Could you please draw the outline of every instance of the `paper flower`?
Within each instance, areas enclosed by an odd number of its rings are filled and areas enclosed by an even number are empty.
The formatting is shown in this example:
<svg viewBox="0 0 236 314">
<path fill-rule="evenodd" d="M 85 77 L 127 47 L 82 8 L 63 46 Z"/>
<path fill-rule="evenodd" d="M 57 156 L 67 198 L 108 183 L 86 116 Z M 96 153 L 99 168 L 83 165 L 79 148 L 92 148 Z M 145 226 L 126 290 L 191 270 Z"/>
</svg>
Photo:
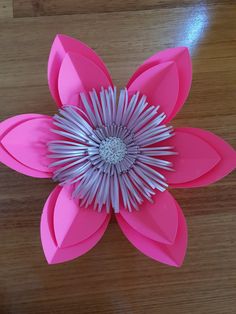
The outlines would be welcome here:
<svg viewBox="0 0 236 314">
<path fill-rule="evenodd" d="M 182 107 L 188 95 L 192 76 L 190 56 L 186 47 L 180 47 L 161 51 L 145 61 L 135 72 L 123 90 L 117 91 L 104 64 L 94 51 L 81 42 L 64 35 L 57 35 L 51 49 L 48 65 L 48 78 L 50 91 L 59 108 L 59 113 L 53 117 L 37 114 L 23 114 L 8 119 L 0 123 L 0 161 L 14 170 L 33 177 L 50 178 L 59 183 L 49 196 L 44 207 L 41 220 L 41 238 L 44 251 L 48 263 L 58 263 L 73 259 L 89 251 L 101 238 L 107 227 L 113 211 L 121 229 L 130 242 L 140 251 L 153 259 L 172 266 L 180 266 L 184 259 L 187 243 L 187 229 L 182 210 L 167 188 L 186 188 L 206 186 L 222 178 L 236 167 L 236 153 L 232 147 L 216 135 L 204 130 L 193 128 L 172 128 L 168 124 Z"/>
</svg>

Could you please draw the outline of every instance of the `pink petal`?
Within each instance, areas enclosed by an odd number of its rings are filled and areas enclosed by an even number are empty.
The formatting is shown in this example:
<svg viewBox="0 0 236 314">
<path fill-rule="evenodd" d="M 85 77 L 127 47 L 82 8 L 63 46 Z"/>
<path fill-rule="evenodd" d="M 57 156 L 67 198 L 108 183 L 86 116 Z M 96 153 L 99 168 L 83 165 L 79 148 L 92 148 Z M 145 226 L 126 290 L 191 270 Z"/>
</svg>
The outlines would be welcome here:
<svg viewBox="0 0 236 314">
<path fill-rule="evenodd" d="M 110 84 L 109 80 L 102 70 L 94 63 L 90 60 L 83 56 L 73 53 L 67 53 L 62 62 L 61 67 L 59 73 L 58 84 L 58 88 L 61 101 L 63 105 L 79 105 L 79 94 L 82 92 L 86 93 L 92 90 L 94 87 L 97 91 L 101 89 L 101 87 L 107 88 Z"/>
<path fill-rule="evenodd" d="M 45 204 L 42 215 L 41 220 L 41 240 L 45 256 L 49 264 L 53 264 L 60 263 L 71 260 L 82 255 L 86 253 L 96 245 L 103 235 L 108 225 L 110 219 L 110 215 L 107 215 L 105 220 L 98 230 L 97 230 L 86 239 L 76 244 L 69 247 L 59 247 L 57 243 L 54 228 L 54 211 L 58 197 L 60 193 L 62 188 L 58 186 L 53 191 L 49 196 Z M 78 230 L 78 239 L 80 239 L 80 230 Z M 87 226 L 89 226 L 90 222 L 88 219 Z"/>
<path fill-rule="evenodd" d="M 14 129 L 18 127 L 25 122 L 30 121 L 41 119 L 49 118 L 48 116 L 37 114 L 23 114 L 16 116 L 12 117 L 0 123 L 0 162 L 11 168 L 16 171 L 24 174 L 29 176 L 43 178 L 51 177 L 51 172 L 47 169 L 46 171 L 35 168 L 31 168 L 30 165 L 26 165 L 16 158 L 16 156 L 12 153 L 10 148 L 8 151 L 8 145 L 7 141 L 8 135 L 12 132 L 16 133 Z M 12 140 L 15 142 L 18 140 L 17 146 L 22 143 L 19 140 L 19 135 L 17 134 L 17 138 Z M 10 146 L 14 144 L 9 143 Z"/>
<path fill-rule="evenodd" d="M 216 166 L 220 161 L 221 157 L 216 150 L 203 139 L 182 129 L 175 128 L 175 136 L 165 141 L 167 146 L 173 146 L 175 151 L 179 154 L 169 157 L 169 160 L 173 162 L 173 172 L 167 171 L 162 171 L 162 173 L 166 178 L 169 185 L 183 184 L 184 183 L 195 180 L 208 172 Z"/>
<path fill-rule="evenodd" d="M 61 64 L 67 52 L 77 53 L 85 57 L 90 60 L 100 68 L 104 73 L 107 77 L 112 86 L 112 81 L 110 77 L 109 73 L 105 65 L 99 56 L 90 48 L 82 42 L 66 35 L 58 34 L 55 38 L 53 43 L 51 49 L 48 62 L 48 80 L 49 86 L 52 96 L 59 106 L 61 105 L 61 102 L 58 91 L 58 77 Z"/>
<path fill-rule="evenodd" d="M 137 91 L 147 96 L 147 100 L 150 105 L 160 106 L 160 112 L 164 112 L 168 117 L 170 116 L 176 103 L 179 91 L 179 81 L 177 69 L 175 62 L 166 62 L 154 66 L 141 73 L 128 87 L 129 94 L 131 94 Z"/>
<path fill-rule="evenodd" d="M 144 254 L 153 259 L 162 263 L 172 266 L 178 267 L 182 265 L 185 255 L 187 246 L 187 228 L 184 216 L 180 207 L 177 204 L 178 212 L 178 229 L 176 237 L 174 243 L 170 245 L 161 243 L 153 240 L 144 236 L 131 227 L 124 219 L 120 214 L 117 214 L 116 217 L 119 225 L 122 231 L 129 241 L 140 251 Z"/>
<path fill-rule="evenodd" d="M 127 85 L 129 87 L 133 82 L 135 80 L 144 72 L 149 69 L 161 63 L 170 61 L 174 61 L 177 67 L 178 74 L 179 80 L 179 89 L 178 96 L 177 100 L 175 104 L 172 108 L 172 111 L 168 117 L 168 121 L 170 121 L 182 107 L 188 95 L 191 86 L 192 76 L 192 67 L 190 55 L 187 47 L 175 47 L 177 48 L 172 48 L 161 51 L 155 54 L 146 60 L 135 72 L 131 78 Z"/>
<path fill-rule="evenodd" d="M 16 124 L 6 132 L 2 138 L 1 143 L 5 150 L 9 154 L 16 160 L 20 163 L 27 167 L 42 173 L 44 176 L 48 177 L 51 171 L 48 166 L 51 161 L 47 156 L 48 154 L 47 145 L 48 141 L 59 137 L 50 131 L 52 127 L 52 118 L 48 116 L 42 115 L 43 116 L 36 117 L 32 119 L 29 119 L 20 123 Z"/>
<path fill-rule="evenodd" d="M 205 141 L 215 149 L 221 158 L 219 162 L 208 172 L 202 176 L 192 181 L 180 184 L 175 184 L 174 187 L 188 188 L 195 187 L 205 186 L 213 183 L 219 180 L 227 175 L 236 168 L 236 151 L 226 142 L 221 138 L 214 134 L 208 131 L 200 129 L 194 128 L 180 128 L 179 130 L 193 134 L 197 136 Z"/>
<path fill-rule="evenodd" d="M 167 244 L 174 244 L 178 226 L 178 209 L 175 200 L 169 192 L 166 191 L 162 193 L 160 192 L 153 196 L 154 203 L 144 202 L 140 211 L 136 211 L 130 212 L 124 209 L 120 210 L 120 214 L 127 224 L 141 234 L 146 237 L 155 241 Z"/>
<path fill-rule="evenodd" d="M 72 191 L 71 187 L 64 187 L 60 192 L 57 199 L 54 210 L 54 226 L 55 234 L 58 246 L 62 248 L 74 245 L 88 238 L 93 234 L 103 225 L 107 218 L 107 214 L 104 210 L 100 213 L 90 208 L 80 208 L 77 201 L 72 198 Z"/>
</svg>

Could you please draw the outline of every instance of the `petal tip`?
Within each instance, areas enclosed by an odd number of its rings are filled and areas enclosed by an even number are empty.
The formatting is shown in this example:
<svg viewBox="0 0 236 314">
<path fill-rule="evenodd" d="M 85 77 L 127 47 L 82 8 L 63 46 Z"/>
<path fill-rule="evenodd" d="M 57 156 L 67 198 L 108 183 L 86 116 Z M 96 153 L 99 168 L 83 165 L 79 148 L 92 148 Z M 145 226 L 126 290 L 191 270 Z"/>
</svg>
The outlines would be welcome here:
<svg viewBox="0 0 236 314">
<path fill-rule="evenodd" d="M 48 265 L 52 265 L 58 263 L 54 261 L 54 256 L 52 256 L 48 254 L 46 254 L 48 253 L 44 251 L 44 256 L 46 260 Z"/>
<path fill-rule="evenodd" d="M 56 39 L 60 39 L 60 40 L 64 38 L 68 37 L 68 36 L 64 34 L 59 33 L 57 34 L 56 35 L 54 39 L 55 40 Z"/>
<path fill-rule="evenodd" d="M 189 48 L 186 46 L 179 46 L 175 48 L 181 52 L 185 52 L 189 53 Z"/>
</svg>

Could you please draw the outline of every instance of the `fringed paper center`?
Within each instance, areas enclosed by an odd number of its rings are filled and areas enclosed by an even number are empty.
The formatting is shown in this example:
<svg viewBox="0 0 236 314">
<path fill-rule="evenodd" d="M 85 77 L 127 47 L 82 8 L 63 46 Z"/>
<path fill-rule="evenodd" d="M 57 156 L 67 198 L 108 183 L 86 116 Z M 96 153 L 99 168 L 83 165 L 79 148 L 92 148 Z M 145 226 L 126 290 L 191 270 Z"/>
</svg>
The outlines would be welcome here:
<svg viewBox="0 0 236 314">
<path fill-rule="evenodd" d="M 130 211 L 134 209 L 138 210 L 145 198 L 150 201 L 156 189 L 163 192 L 168 186 L 161 170 L 173 170 L 172 163 L 163 157 L 176 154 L 171 146 L 162 146 L 160 143 L 174 135 L 173 128 L 162 123 L 167 116 L 163 113 L 158 113 L 159 107 L 149 105 L 146 100 L 146 96 L 140 96 L 138 91 L 130 98 L 126 89 L 121 90 L 118 98 L 115 88 L 110 87 L 106 90 L 102 89 L 99 94 L 94 90 L 89 93 L 89 98 L 81 92 L 80 97 L 83 107 L 65 106 L 53 118 L 56 128 L 51 130 L 61 136 L 61 140 L 52 141 L 48 144 L 49 150 L 52 154 L 48 157 L 56 160 L 49 166 L 54 168 L 53 179 L 64 185 L 73 184 L 74 188 L 73 197 L 80 200 L 80 206 L 92 206 L 100 212 L 104 207 L 108 212 L 112 209 L 117 213 L 122 206 Z"/>
</svg>

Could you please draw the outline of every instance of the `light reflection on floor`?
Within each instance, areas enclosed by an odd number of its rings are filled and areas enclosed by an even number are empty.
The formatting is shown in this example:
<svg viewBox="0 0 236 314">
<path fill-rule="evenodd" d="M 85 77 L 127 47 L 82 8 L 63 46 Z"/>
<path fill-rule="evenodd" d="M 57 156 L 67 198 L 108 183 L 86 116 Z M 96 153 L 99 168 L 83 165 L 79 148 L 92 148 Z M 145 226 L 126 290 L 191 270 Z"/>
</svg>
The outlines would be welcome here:
<svg viewBox="0 0 236 314">
<path fill-rule="evenodd" d="M 185 46 L 189 47 L 191 54 L 194 54 L 197 46 L 198 46 L 200 41 L 203 39 L 206 32 L 209 26 L 210 22 L 210 16 L 208 8 L 206 5 L 201 4 L 197 6 L 193 7 L 188 18 L 184 21 L 183 22 L 183 26 L 180 28 L 181 34 L 177 43 L 178 46 Z"/>
</svg>

